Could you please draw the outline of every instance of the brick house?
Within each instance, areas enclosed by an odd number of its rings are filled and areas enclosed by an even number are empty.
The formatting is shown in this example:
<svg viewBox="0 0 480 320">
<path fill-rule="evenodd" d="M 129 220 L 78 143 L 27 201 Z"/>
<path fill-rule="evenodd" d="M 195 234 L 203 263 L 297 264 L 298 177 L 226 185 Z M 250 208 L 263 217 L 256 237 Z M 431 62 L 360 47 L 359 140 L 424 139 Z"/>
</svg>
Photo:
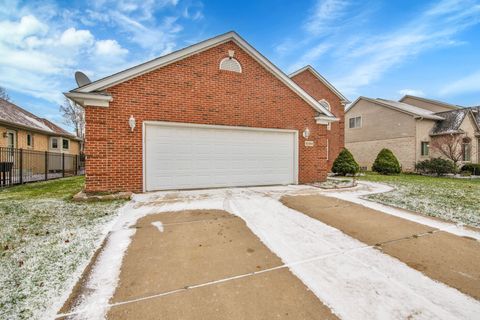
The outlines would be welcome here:
<svg viewBox="0 0 480 320">
<path fill-rule="evenodd" d="M 349 101 L 311 67 L 302 68 L 290 77 L 286 75 L 234 32 L 229 32 L 82 86 L 64 94 L 69 98 L 84 106 L 86 110 L 86 190 L 90 192 L 103 191 L 131 191 L 138 192 L 169 189 L 306 183 L 325 180 L 332 160 L 343 146 L 344 105 Z"/>
</svg>

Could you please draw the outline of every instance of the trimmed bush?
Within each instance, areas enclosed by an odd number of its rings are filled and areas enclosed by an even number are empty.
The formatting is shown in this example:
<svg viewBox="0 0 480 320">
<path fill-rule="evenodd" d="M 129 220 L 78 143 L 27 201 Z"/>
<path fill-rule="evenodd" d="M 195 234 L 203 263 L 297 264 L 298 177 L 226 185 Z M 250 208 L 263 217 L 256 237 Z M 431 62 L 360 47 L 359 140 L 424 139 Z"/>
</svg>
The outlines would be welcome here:
<svg viewBox="0 0 480 320">
<path fill-rule="evenodd" d="M 469 163 L 462 166 L 461 171 L 466 171 L 470 172 L 471 175 L 475 175 L 480 176 L 480 164 L 477 164 Z"/>
<path fill-rule="evenodd" d="M 391 150 L 385 148 L 380 151 L 375 160 L 372 166 L 372 170 L 379 173 L 388 175 L 389 174 L 397 174 L 401 172 L 401 167 L 397 159 Z"/>
<path fill-rule="evenodd" d="M 339 154 L 337 158 L 335 160 L 332 167 L 332 172 L 337 173 L 335 174 L 346 176 L 344 175 L 350 174 L 354 175 L 358 173 L 360 169 L 358 164 L 355 160 L 352 154 L 345 148 L 339 153 Z"/>
<path fill-rule="evenodd" d="M 434 158 L 418 162 L 415 167 L 417 171 L 421 173 L 434 174 L 440 176 L 444 175 L 448 173 L 455 173 L 456 169 L 455 165 L 452 161 L 440 158 Z"/>
</svg>

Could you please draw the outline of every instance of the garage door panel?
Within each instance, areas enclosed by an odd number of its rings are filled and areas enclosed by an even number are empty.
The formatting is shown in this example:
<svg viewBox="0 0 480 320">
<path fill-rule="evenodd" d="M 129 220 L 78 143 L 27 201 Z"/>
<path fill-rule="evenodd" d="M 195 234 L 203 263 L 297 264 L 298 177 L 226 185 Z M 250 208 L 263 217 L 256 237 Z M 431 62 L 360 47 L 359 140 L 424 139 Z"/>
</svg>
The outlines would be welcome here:
<svg viewBox="0 0 480 320">
<path fill-rule="evenodd" d="M 294 131 L 272 131 L 250 130 L 241 128 L 223 128 L 207 126 L 174 126 L 162 124 L 146 124 L 145 129 L 145 187 L 147 191 L 154 190 L 190 188 L 277 184 L 296 183 L 296 159 L 295 152 L 296 144 Z"/>
</svg>

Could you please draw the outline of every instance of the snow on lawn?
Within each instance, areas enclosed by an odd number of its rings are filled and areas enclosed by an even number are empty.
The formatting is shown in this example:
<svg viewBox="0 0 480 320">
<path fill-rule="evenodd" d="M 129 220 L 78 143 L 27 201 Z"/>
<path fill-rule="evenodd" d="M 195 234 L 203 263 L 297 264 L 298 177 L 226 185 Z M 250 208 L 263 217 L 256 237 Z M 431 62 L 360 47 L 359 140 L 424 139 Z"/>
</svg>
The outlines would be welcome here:
<svg viewBox="0 0 480 320">
<path fill-rule="evenodd" d="M 360 180 L 385 183 L 395 188 L 395 190 L 390 192 L 371 195 L 367 197 L 370 200 L 389 205 L 393 205 L 405 209 L 448 220 L 457 223 L 462 223 L 471 226 L 480 227 L 480 206 L 479 202 L 480 196 L 480 179 L 462 179 L 430 177 L 417 175 L 406 174 L 387 176 L 368 173 Z"/>
<path fill-rule="evenodd" d="M 194 191 L 156 193 L 136 196 L 133 202 L 124 207 L 112 231 L 111 237 L 100 255 L 87 284 L 88 294 L 72 315 L 77 319 L 103 319 L 109 307 L 108 302 L 114 292 L 118 279 L 122 258 L 136 229 L 130 227 L 140 218 L 148 214 L 197 209 L 223 209 L 242 218 L 267 247 L 280 257 L 287 267 L 305 283 L 319 298 L 343 319 L 470 319 L 480 313 L 480 302 L 454 289 L 433 280 L 393 258 L 344 234 L 340 231 L 281 204 L 277 198 L 283 194 L 305 194 L 318 192 L 316 188 L 297 186 L 267 188 L 240 188 Z"/>
<path fill-rule="evenodd" d="M 75 283 L 100 242 L 105 232 L 106 226 L 112 219 L 116 210 L 121 204 L 117 202 L 89 203 L 75 203 L 65 200 L 56 198 L 48 199 L 27 199 L 1 199 L 0 206 L 0 319 L 40 319 L 46 317 L 44 313 L 49 309 L 53 310 L 60 307 L 62 302 L 59 296 L 65 295 Z M 34 188 L 33 184 L 27 188 Z"/>
</svg>

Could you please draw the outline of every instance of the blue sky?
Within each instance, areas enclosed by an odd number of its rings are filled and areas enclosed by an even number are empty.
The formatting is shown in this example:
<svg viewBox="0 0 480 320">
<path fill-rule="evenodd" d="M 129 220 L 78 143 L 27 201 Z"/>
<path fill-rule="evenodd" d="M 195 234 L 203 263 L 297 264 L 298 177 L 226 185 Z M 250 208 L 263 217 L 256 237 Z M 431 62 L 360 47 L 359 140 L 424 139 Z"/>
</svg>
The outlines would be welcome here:
<svg viewBox="0 0 480 320">
<path fill-rule="evenodd" d="M 35 113 L 58 123 L 63 122 L 57 108 L 63 99 L 62 92 L 76 87 L 73 76 L 75 70 L 83 70 L 93 80 L 216 35 L 232 30 L 237 32 L 286 73 L 291 72 L 310 63 L 352 101 L 359 95 L 397 99 L 406 93 L 418 95 L 467 106 L 480 104 L 480 0 L 406 1 L 359 1 L 337 0 L 285 1 L 241 1 L 153 0 L 133 1 L 129 0 L 65 1 L 28 1 L 0 0 L 0 85 L 6 88 L 14 102 Z"/>
</svg>

